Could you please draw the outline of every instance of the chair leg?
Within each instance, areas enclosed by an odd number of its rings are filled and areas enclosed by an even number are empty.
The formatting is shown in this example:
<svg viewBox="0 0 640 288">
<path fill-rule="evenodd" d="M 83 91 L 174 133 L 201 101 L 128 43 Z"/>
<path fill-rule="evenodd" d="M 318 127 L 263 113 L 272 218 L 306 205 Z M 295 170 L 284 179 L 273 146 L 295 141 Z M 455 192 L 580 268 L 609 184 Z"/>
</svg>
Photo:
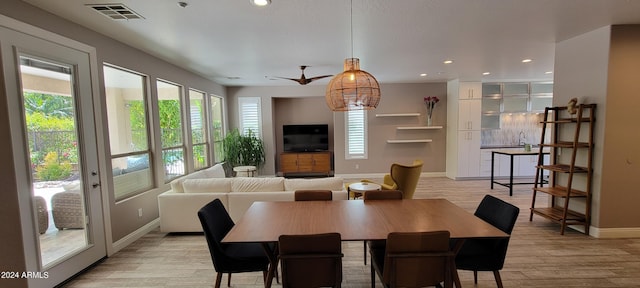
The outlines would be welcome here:
<svg viewBox="0 0 640 288">
<path fill-rule="evenodd" d="M 363 241 L 364 251 L 364 265 L 367 265 L 367 246 L 366 241 Z"/>
<path fill-rule="evenodd" d="M 370 265 L 371 275 L 371 288 L 375 288 L 375 270 L 373 266 L 373 264 Z"/>
<path fill-rule="evenodd" d="M 494 275 L 497 285 L 498 288 L 503 288 L 503 287 L 500 274 L 498 270 L 494 271 L 493 270 Z"/>
<path fill-rule="evenodd" d="M 219 288 L 220 286 L 223 274 L 222 272 L 218 272 L 216 276 L 215 288 Z"/>
<path fill-rule="evenodd" d="M 475 270 L 473 271 L 474 277 L 474 284 L 477 284 L 477 271 Z"/>
<path fill-rule="evenodd" d="M 229 288 L 230 286 L 231 278 L 231 274 L 233 273 L 228 273 L 228 283 L 227 284 Z"/>
</svg>

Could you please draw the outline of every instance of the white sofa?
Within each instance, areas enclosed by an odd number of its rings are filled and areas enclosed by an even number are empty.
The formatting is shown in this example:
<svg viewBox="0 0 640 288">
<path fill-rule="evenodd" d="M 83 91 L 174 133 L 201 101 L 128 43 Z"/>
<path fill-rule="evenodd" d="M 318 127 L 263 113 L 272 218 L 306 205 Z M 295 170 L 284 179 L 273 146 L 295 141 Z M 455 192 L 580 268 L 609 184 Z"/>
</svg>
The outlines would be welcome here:
<svg viewBox="0 0 640 288">
<path fill-rule="evenodd" d="M 206 204 L 217 198 L 221 200 L 233 220 L 237 222 L 254 201 L 294 201 L 294 190 L 307 190 L 312 189 L 333 190 L 333 200 L 346 200 L 348 194 L 344 187 L 342 178 L 334 177 L 307 179 L 286 179 L 282 177 L 246 177 L 224 178 L 224 171 L 217 165 L 211 168 L 182 177 L 171 182 L 172 189 L 158 196 L 161 232 L 201 232 L 202 228 L 197 215 L 197 211 Z"/>
</svg>

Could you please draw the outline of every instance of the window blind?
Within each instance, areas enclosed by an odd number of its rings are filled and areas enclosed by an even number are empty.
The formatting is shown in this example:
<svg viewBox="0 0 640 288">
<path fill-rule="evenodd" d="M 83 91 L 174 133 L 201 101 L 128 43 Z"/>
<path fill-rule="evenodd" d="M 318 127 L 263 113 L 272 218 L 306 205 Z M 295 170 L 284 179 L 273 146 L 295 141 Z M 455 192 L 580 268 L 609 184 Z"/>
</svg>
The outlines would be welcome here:
<svg viewBox="0 0 640 288">
<path fill-rule="evenodd" d="M 345 131 L 346 146 L 345 153 L 346 151 L 345 159 L 367 159 L 367 140 L 366 129 L 367 131 L 366 122 L 366 110 L 352 110 L 346 112 Z"/>
</svg>

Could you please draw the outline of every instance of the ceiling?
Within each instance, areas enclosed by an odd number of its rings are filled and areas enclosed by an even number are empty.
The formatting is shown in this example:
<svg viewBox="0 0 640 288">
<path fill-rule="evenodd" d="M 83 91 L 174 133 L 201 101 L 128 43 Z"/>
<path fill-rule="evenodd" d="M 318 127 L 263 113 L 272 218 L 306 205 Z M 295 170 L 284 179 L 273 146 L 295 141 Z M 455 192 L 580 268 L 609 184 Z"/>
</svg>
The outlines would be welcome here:
<svg viewBox="0 0 640 288">
<path fill-rule="evenodd" d="M 104 0 L 23 0 L 31 4 L 125 43 L 224 85 L 235 86 L 279 85 L 300 85 L 295 82 L 274 77 L 299 78 L 299 65 L 310 65 L 305 71 L 306 77 L 341 73 L 344 59 L 352 56 L 360 59 L 361 69 L 373 74 L 381 83 L 407 83 L 440 82 L 458 78 L 463 80 L 484 81 L 553 80 L 554 43 L 612 24 L 640 24 L 640 0 L 362 0 L 353 0 L 353 47 L 350 30 L 350 2 L 346 0 L 275 0 L 267 7 L 252 6 L 248 0 L 184 0 L 186 7 L 178 6 L 178 0 L 114 0 L 113 4 L 124 4 L 144 19 L 112 20 L 86 5 L 111 3 Z M 324 78 L 308 85 L 326 85 L 330 78 Z M 531 63 L 522 63 L 522 59 L 532 59 Z M 443 64 L 447 59 L 453 60 L 453 64 Z"/>
</svg>

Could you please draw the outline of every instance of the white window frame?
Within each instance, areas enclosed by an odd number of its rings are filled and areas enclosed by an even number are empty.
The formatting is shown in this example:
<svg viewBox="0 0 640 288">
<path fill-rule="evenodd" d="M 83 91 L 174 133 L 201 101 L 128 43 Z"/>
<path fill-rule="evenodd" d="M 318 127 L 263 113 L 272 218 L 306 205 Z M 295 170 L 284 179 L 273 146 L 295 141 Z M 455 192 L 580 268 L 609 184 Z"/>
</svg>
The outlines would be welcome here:
<svg viewBox="0 0 640 288">
<path fill-rule="evenodd" d="M 226 118 L 225 98 L 210 93 L 208 100 L 208 104 L 209 112 L 208 114 L 209 118 L 208 122 L 210 127 L 209 128 L 210 139 L 211 145 L 212 162 L 210 164 L 218 163 L 222 162 L 224 158 L 222 153 L 216 153 L 216 145 L 222 145 L 223 140 L 226 135 L 225 131 L 227 131 L 227 124 L 225 120 Z M 219 110 L 220 108 L 221 125 L 220 137 L 218 140 L 215 136 L 216 129 L 213 122 L 214 113 L 212 103 L 214 98 L 219 100 L 220 105 Z"/>
<path fill-rule="evenodd" d="M 261 109 L 261 97 L 238 97 L 239 132 L 245 136 L 250 128 L 256 136 L 261 139 L 262 132 Z"/>
<path fill-rule="evenodd" d="M 345 159 L 368 159 L 368 143 L 367 110 L 350 110 L 345 112 Z M 358 146 L 362 147 L 360 150 Z"/>
<path fill-rule="evenodd" d="M 207 100 L 207 93 L 193 88 L 189 88 L 186 94 L 189 106 L 188 112 L 189 120 L 189 131 L 188 135 L 190 140 L 190 145 L 189 155 L 192 165 L 191 165 L 194 171 L 201 170 L 211 166 L 210 140 L 207 122 L 208 117 Z M 196 161 L 194 158 L 196 146 L 203 146 L 206 159 L 203 167 L 196 167 Z M 201 142 L 196 142 L 193 136 L 194 120 L 199 120 L 203 133 Z M 194 108 L 192 105 L 192 99 L 193 101 L 192 92 L 202 99 L 200 99 L 202 107 L 202 114 L 200 115 L 194 113 Z"/>
</svg>

